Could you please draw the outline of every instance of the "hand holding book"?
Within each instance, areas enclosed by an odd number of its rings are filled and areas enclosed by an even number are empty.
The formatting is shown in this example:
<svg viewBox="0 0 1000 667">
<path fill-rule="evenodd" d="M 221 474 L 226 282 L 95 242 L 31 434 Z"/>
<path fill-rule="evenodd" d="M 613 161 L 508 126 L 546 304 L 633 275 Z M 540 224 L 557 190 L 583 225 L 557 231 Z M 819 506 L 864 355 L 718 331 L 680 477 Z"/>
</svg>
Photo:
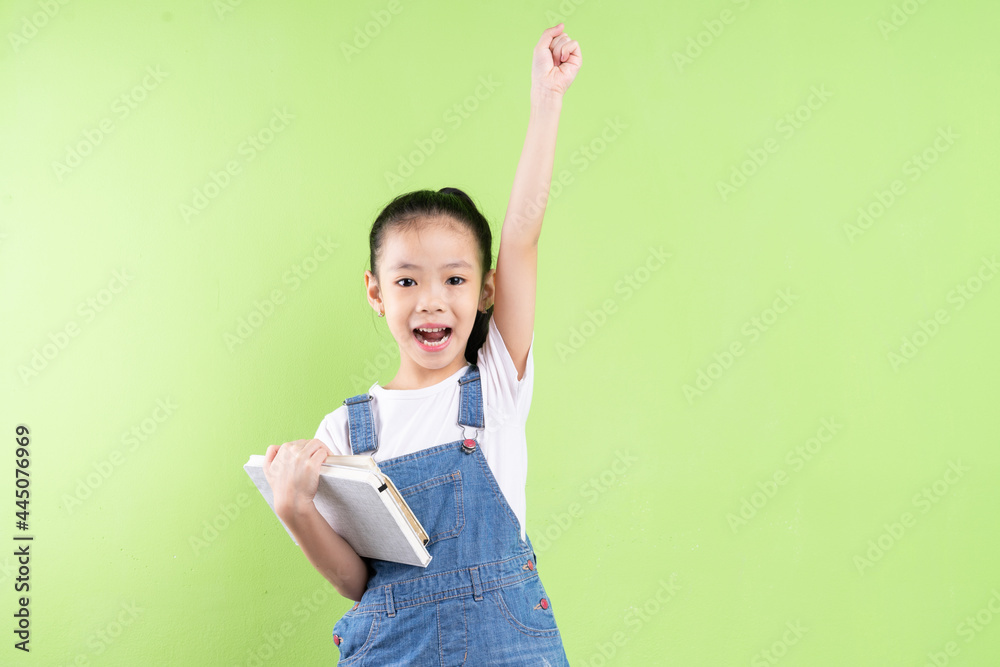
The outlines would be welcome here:
<svg viewBox="0 0 1000 667">
<path fill-rule="evenodd" d="M 283 520 L 287 520 L 289 514 L 313 504 L 319 481 L 320 467 L 332 453 L 323 442 L 317 439 L 301 439 L 279 445 L 270 445 L 266 452 L 263 467 L 264 473 L 273 494 L 275 513 Z"/>
</svg>

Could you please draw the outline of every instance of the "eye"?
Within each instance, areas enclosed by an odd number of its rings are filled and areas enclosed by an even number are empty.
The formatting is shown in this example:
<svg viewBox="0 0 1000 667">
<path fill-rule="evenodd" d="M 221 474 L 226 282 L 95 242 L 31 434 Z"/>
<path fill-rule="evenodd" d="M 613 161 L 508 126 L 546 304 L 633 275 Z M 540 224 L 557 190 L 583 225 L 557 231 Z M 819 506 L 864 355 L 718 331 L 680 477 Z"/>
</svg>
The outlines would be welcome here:
<svg viewBox="0 0 1000 667">
<path fill-rule="evenodd" d="M 457 276 L 452 276 L 454 277 L 449 278 L 449 280 L 454 280 L 465 281 L 465 279 L 461 277 Z M 450 283 L 454 285 L 462 284 L 463 283 Z"/>
<path fill-rule="evenodd" d="M 403 281 L 409 281 L 413 282 L 412 279 L 408 278 L 403 278 L 396 281 L 395 284 L 399 285 L 398 284 Z M 401 285 L 401 287 L 405 287 L 409 285 Z"/>
</svg>

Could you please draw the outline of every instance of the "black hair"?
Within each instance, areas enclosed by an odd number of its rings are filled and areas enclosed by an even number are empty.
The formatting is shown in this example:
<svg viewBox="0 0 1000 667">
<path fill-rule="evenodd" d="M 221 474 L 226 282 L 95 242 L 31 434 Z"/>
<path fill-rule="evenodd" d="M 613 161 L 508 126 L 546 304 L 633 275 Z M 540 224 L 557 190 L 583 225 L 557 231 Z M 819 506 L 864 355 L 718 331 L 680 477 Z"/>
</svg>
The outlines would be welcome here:
<svg viewBox="0 0 1000 667">
<path fill-rule="evenodd" d="M 480 285 L 484 285 L 485 277 L 492 267 L 492 235 L 488 220 L 479 210 L 468 194 L 456 188 L 446 187 L 437 191 L 429 190 L 417 190 L 397 196 L 383 209 L 374 222 L 369 235 L 370 251 L 370 271 L 377 277 L 377 258 L 388 232 L 399 229 L 403 230 L 410 229 L 420 224 L 421 218 L 443 215 L 449 216 L 472 232 L 479 249 L 481 272 Z M 493 310 L 492 304 L 485 313 L 477 309 L 476 318 L 466 346 L 465 357 L 469 363 L 476 365 L 479 351 L 486 339 Z"/>
</svg>

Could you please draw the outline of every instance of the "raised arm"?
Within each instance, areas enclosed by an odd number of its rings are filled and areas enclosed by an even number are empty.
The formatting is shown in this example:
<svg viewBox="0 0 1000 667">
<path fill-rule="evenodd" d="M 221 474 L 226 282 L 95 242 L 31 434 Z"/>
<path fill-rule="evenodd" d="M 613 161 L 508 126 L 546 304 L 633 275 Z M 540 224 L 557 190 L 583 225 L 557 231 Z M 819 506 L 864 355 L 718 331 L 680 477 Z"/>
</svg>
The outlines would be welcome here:
<svg viewBox="0 0 1000 667">
<path fill-rule="evenodd" d="M 564 94 L 574 79 L 582 62 L 579 44 L 563 32 L 563 23 L 544 31 L 534 49 L 528 130 L 514 179 L 511 195 L 503 224 L 494 279 L 495 288 L 493 318 L 515 365 L 520 381 L 526 369 L 527 357 L 533 334 L 537 275 L 537 245 L 550 188 L 558 124 Z"/>
</svg>

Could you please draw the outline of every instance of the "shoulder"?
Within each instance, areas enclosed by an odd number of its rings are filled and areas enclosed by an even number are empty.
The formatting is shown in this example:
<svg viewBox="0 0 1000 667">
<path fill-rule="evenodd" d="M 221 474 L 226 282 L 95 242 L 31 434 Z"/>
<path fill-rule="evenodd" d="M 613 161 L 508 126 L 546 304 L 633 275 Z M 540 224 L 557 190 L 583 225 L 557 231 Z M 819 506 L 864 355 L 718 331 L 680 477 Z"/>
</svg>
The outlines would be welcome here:
<svg viewBox="0 0 1000 667">
<path fill-rule="evenodd" d="M 322 441 L 331 451 L 335 455 L 345 455 L 350 453 L 348 410 L 347 406 L 343 404 L 323 417 L 314 437 Z"/>
<path fill-rule="evenodd" d="M 490 410 L 501 410 L 505 412 L 519 412 L 525 419 L 530 403 L 533 384 L 533 336 L 528 352 L 526 367 L 523 375 L 519 380 L 517 370 L 492 316 L 489 321 L 489 328 L 487 338 L 478 352 L 477 362 L 481 375 L 487 400 L 491 403 Z"/>
<path fill-rule="evenodd" d="M 347 397 L 336 409 L 324 416 L 316 432 L 315 438 L 324 442 L 334 455 L 348 455 L 352 454 L 350 442 L 350 432 L 349 409 L 346 403 L 348 399 L 361 397 L 373 392 L 371 391 L 378 383 L 374 383 L 367 391 Z"/>
<path fill-rule="evenodd" d="M 529 379 L 529 374 L 533 369 L 533 345 L 534 335 L 532 334 L 531 344 L 528 351 L 528 362 L 522 377 L 518 379 L 518 373 L 502 335 L 497 327 L 495 320 L 491 316 L 488 326 L 488 333 L 483 345 L 478 352 L 478 361 L 476 365 L 489 367 L 497 373 L 510 378 L 513 382 L 522 384 Z"/>
</svg>

